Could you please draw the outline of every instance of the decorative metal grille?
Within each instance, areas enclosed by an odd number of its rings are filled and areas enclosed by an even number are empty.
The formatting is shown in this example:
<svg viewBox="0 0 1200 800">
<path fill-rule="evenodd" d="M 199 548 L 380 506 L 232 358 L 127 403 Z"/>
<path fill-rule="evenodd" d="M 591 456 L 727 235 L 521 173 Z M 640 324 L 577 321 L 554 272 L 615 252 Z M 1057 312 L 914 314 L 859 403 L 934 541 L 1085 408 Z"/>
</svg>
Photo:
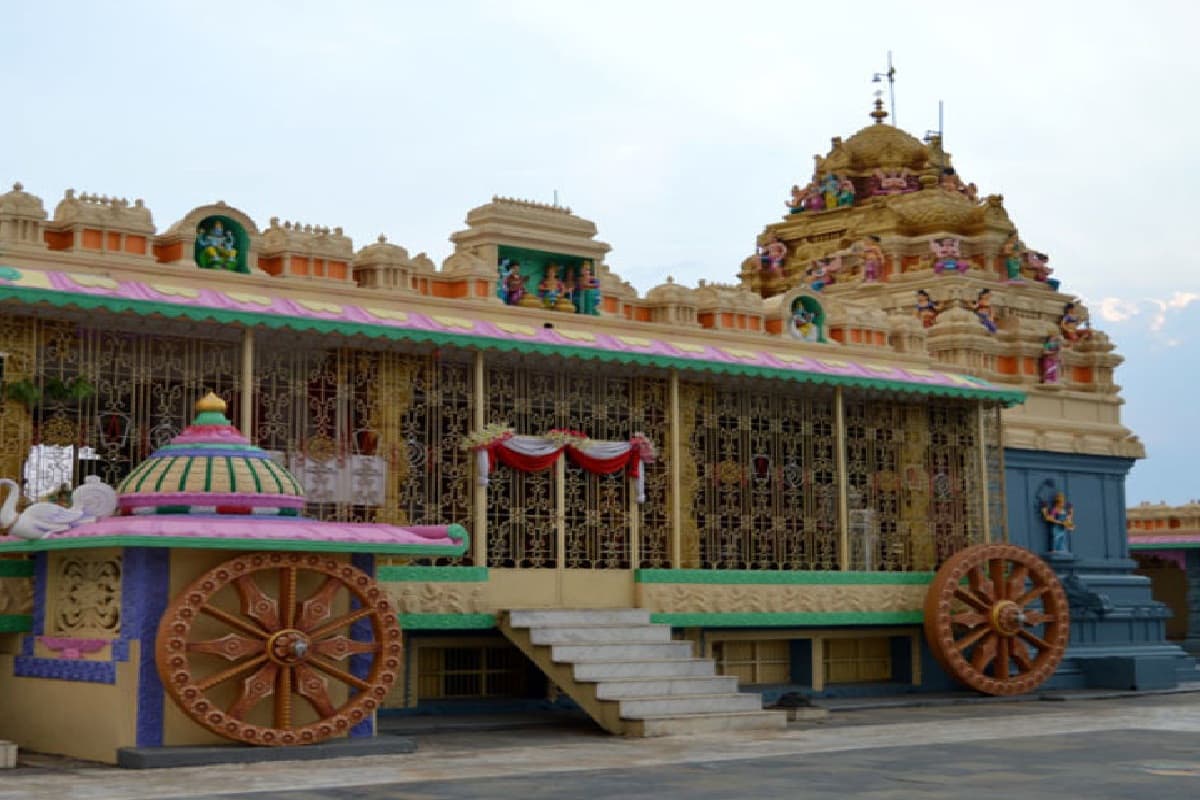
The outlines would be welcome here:
<svg viewBox="0 0 1200 800">
<path fill-rule="evenodd" d="M 930 446 L 928 452 L 928 466 L 930 478 L 930 521 L 938 565 L 954 553 L 972 544 L 984 542 L 981 462 L 977 408 L 975 404 L 960 402 L 930 402 L 928 409 Z"/>
<path fill-rule="evenodd" d="M 238 342 L 98 328 L 59 321 L 25 320 L 24 325 L 36 344 L 33 370 L 23 377 L 36 392 L 22 409 L 16 401 L 7 400 L 3 419 L 19 414 L 29 421 L 30 438 L 22 440 L 17 426 L 16 447 L 23 447 L 26 463 L 20 473 L 28 480 L 26 492 L 33 497 L 79 483 L 85 475 L 96 474 L 114 486 L 156 448 L 166 443 L 192 419 L 195 401 L 210 389 L 228 399 L 235 414 L 238 401 Z M 5 448 L 15 446 L 6 439 Z"/>
<path fill-rule="evenodd" d="M 489 363 L 487 370 L 487 423 L 504 423 L 521 432 L 539 434 L 562 428 L 580 431 L 597 440 L 625 440 L 639 430 L 662 448 L 666 430 L 667 381 L 610 373 L 590 367 L 573 367 L 551 372 L 530 369 L 519 364 Z M 554 470 L 531 474 L 503 468 L 492 473 L 488 489 L 488 560 L 490 566 L 551 567 L 557 563 Z M 569 568 L 617 569 L 630 567 L 630 481 L 624 474 L 596 477 L 568 463 L 565 467 L 562 511 L 566 536 L 563 564 Z M 641 526 L 639 565 L 664 566 L 669 562 L 669 522 L 666 509 L 669 480 L 661 462 L 646 466 L 646 503 L 639 509 Z"/>
<path fill-rule="evenodd" d="M 821 570 L 838 568 L 836 443 L 833 393 L 789 387 L 787 392 L 756 387 L 727 388 L 705 384 L 680 395 L 695 403 L 695 422 L 688 441 L 689 454 L 697 469 L 695 483 L 687 492 L 698 538 L 698 563 L 703 568 Z"/>
</svg>

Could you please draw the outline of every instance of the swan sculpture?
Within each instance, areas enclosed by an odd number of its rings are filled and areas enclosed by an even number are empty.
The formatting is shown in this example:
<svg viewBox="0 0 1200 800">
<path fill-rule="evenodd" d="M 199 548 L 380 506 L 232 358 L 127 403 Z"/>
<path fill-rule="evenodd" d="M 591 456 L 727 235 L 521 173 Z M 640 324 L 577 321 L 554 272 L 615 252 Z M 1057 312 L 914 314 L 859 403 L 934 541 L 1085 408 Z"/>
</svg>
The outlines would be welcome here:
<svg viewBox="0 0 1200 800">
<path fill-rule="evenodd" d="M 88 476 L 83 484 L 72 493 L 72 507 L 66 508 L 53 503 L 41 502 L 30 505 L 19 515 L 15 512 L 20 493 L 20 487 L 16 482 L 9 479 L 0 478 L 0 484 L 8 487 L 8 494 L 0 510 L 0 527 L 9 527 L 9 534 L 23 539 L 36 540 L 112 514 L 118 505 L 115 491 L 96 476 Z"/>
</svg>

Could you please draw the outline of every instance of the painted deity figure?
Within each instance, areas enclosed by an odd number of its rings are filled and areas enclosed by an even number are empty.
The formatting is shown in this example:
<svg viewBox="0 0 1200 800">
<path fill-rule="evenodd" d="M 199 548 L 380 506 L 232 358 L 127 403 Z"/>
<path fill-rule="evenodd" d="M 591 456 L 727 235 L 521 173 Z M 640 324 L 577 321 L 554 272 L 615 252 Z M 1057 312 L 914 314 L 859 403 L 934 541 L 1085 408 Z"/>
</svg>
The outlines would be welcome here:
<svg viewBox="0 0 1200 800">
<path fill-rule="evenodd" d="M 207 230 L 203 227 L 198 228 L 197 243 L 200 247 L 202 255 L 200 266 L 209 269 L 221 269 L 236 271 L 238 267 L 237 260 L 238 255 L 236 238 L 234 232 L 226 229 L 220 220 L 214 220 Z"/>
<path fill-rule="evenodd" d="M 789 213 L 794 214 L 802 212 L 805 206 L 805 191 L 801 189 L 798 185 L 794 185 L 791 189 L 790 198 L 785 204 L 789 209 Z"/>
<path fill-rule="evenodd" d="M 1041 382 L 1045 384 L 1057 384 L 1060 380 L 1062 339 L 1057 335 L 1052 335 L 1047 337 L 1043 345 L 1043 352 L 1040 360 Z"/>
<path fill-rule="evenodd" d="M 576 283 L 576 288 L 574 299 L 577 313 L 593 315 L 599 315 L 600 287 L 599 280 L 593 273 L 592 262 L 584 261 L 580 268 Z"/>
<path fill-rule="evenodd" d="M 820 292 L 827 286 L 835 283 L 835 274 L 841 267 L 840 257 L 834 256 L 814 260 L 804 274 L 808 279 L 810 289 L 815 292 Z"/>
<path fill-rule="evenodd" d="M 941 274 L 947 270 L 964 273 L 969 269 L 970 263 L 961 256 L 958 237 L 940 237 L 931 240 L 930 246 L 934 255 L 933 270 L 936 274 Z"/>
<path fill-rule="evenodd" d="M 885 255 L 880 245 L 880 238 L 876 236 L 869 236 L 864 242 L 862 248 L 862 283 L 878 283 L 882 278 Z"/>
<path fill-rule="evenodd" d="M 1069 302 L 1064 305 L 1063 312 L 1059 325 L 1060 331 L 1066 346 L 1091 338 L 1093 331 L 1076 315 L 1076 303 Z"/>
<path fill-rule="evenodd" d="M 933 326 L 941 309 L 936 301 L 932 300 L 929 294 L 926 290 L 917 290 L 916 314 L 925 329 Z"/>
<path fill-rule="evenodd" d="M 981 323 L 989 333 L 997 333 L 997 328 L 991 306 L 991 294 L 990 289 L 984 288 L 979 291 L 976 299 L 974 302 L 974 310 Z"/>
<path fill-rule="evenodd" d="M 818 342 L 820 338 L 820 331 L 816 319 L 816 312 L 806 309 L 798 304 L 793 312 L 792 319 L 793 335 L 805 342 Z"/>
<path fill-rule="evenodd" d="M 1020 271 L 1024 247 L 1015 231 L 1004 242 L 1001 249 L 1006 277 L 1009 282 L 1016 283 L 1022 282 Z"/>
<path fill-rule="evenodd" d="M 856 194 L 856 190 L 852 181 L 848 177 L 842 179 L 839 184 L 839 189 L 837 197 L 837 207 L 848 207 L 854 205 Z"/>
<path fill-rule="evenodd" d="M 908 168 L 886 170 L 878 167 L 874 172 L 874 185 L 871 190 L 873 195 L 888 195 L 908 192 Z"/>
<path fill-rule="evenodd" d="M 823 196 L 825 209 L 831 209 L 837 207 L 841 181 L 835 173 L 828 173 L 821 182 L 821 189 Z"/>
<path fill-rule="evenodd" d="M 545 308 L 554 308 L 564 293 L 564 285 L 558 277 L 558 266 L 552 263 L 547 265 L 544 276 L 538 287 L 538 294 Z"/>
<path fill-rule="evenodd" d="M 525 293 L 525 280 L 520 271 L 519 261 L 505 259 L 502 263 L 500 295 L 502 300 L 508 305 L 520 305 Z"/>
<path fill-rule="evenodd" d="M 1033 277 L 1035 281 L 1047 284 L 1053 290 L 1058 290 L 1059 280 L 1051 277 L 1053 270 L 1048 266 L 1049 256 L 1044 253 L 1026 250 L 1023 254 L 1026 267 Z"/>
<path fill-rule="evenodd" d="M 788 253 L 787 246 L 776 236 L 772 236 L 768 242 L 760 248 L 760 261 L 764 270 L 777 275 L 782 273 L 782 267 Z"/>
<path fill-rule="evenodd" d="M 820 188 L 815 181 L 809 183 L 805 190 L 803 205 L 805 211 L 820 211 L 826 209 L 824 196 Z"/>
<path fill-rule="evenodd" d="M 1073 506 L 1067 502 L 1064 493 L 1057 492 L 1052 503 L 1042 503 L 1042 517 L 1051 526 L 1051 551 L 1055 553 L 1069 553 L 1068 536 L 1075 528 Z"/>
</svg>

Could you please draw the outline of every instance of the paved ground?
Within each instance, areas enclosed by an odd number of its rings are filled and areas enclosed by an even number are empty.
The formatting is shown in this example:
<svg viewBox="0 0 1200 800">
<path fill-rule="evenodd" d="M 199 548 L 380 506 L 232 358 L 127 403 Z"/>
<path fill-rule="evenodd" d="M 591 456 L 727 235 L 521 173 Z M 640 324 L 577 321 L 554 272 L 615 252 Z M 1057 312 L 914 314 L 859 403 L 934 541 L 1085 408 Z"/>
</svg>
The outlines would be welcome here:
<svg viewBox="0 0 1200 800">
<path fill-rule="evenodd" d="M 1056 798 L 1194 798 L 1200 796 L 1200 692 L 1146 697 L 1038 702 L 1012 702 L 835 712 L 825 724 L 798 724 L 783 732 L 638 740 L 610 738 L 588 725 L 536 726 L 518 730 L 450 731 L 419 736 L 419 751 L 411 755 L 134 772 L 34 757 L 26 767 L 0 775 L 0 800 L 181 798 L 215 800 L 354 798 L 420 800 L 539 800 L 543 798 L 685 798 L 697 800 L 791 796 L 809 798 Z"/>
</svg>

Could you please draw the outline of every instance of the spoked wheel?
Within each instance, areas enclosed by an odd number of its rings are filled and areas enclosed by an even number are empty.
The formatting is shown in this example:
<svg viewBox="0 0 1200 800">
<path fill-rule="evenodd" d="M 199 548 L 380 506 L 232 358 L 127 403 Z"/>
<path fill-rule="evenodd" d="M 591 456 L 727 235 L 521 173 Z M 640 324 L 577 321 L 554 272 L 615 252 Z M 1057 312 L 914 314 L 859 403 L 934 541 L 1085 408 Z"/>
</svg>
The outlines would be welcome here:
<svg viewBox="0 0 1200 800">
<path fill-rule="evenodd" d="M 970 546 L 949 558 L 938 571 L 926 595 L 924 610 L 925 635 L 933 653 L 947 673 L 971 688 L 989 695 L 1012 695 L 1032 691 L 1052 675 L 1063 658 L 1069 635 L 1069 612 L 1066 594 L 1053 570 L 1032 552 L 1007 543 Z"/>
<path fill-rule="evenodd" d="M 230 559 L 199 577 L 167 605 L 158 630 L 156 662 L 164 688 L 178 706 L 197 723 L 226 738 L 259 745 L 310 744 L 346 732 L 377 709 L 395 681 L 403 643 L 396 614 L 383 589 L 366 573 L 348 564 L 317 555 L 294 553 L 253 553 Z"/>
</svg>

